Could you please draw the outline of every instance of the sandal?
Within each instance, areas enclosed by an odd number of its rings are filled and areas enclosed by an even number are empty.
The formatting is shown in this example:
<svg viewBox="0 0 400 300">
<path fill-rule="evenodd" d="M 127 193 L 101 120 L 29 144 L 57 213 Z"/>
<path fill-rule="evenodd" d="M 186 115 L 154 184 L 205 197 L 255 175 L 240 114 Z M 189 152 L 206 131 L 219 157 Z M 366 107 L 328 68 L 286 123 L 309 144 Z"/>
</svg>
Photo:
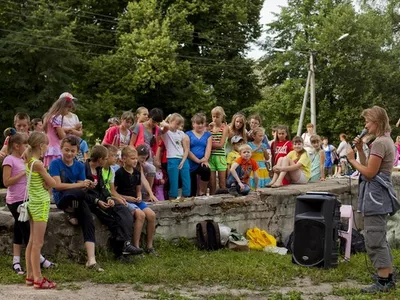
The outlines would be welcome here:
<svg viewBox="0 0 400 300">
<path fill-rule="evenodd" d="M 74 215 L 73 213 L 65 212 L 65 213 L 70 224 L 74 226 L 78 226 L 79 225 L 79 221 L 78 220 Z"/>
<path fill-rule="evenodd" d="M 40 263 L 40 267 L 43 269 L 53 269 L 57 267 L 57 265 L 56 264 L 51 262 L 45 258 L 45 260 L 44 261 Z M 46 268 L 45 264 L 46 260 L 49 264 L 50 263 Z"/>
<path fill-rule="evenodd" d="M 21 265 L 20 262 L 16 262 L 18 263 L 14 263 L 12 267 L 14 271 L 17 275 L 24 275 L 25 273 L 25 271 L 23 270 Z"/>
<path fill-rule="evenodd" d="M 26 286 L 33 286 L 34 283 L 34 279 L 32 278 L 26 278 L 25 280 Z"/>
<path fill-rule="evenodd" d="M 100 267 L 101 266 L 97 263 L 95 263 L 91 265 L 86 265 L 86 267 L 88 270 L 92 270 L 98 272 L 104 272 L 104 269 Z"/>
<path fill-rule="evenodd" d="M 52 289 L 56 288 L 56 284 L 52 281 L 47 279 L 48 278 L 43 277 L 41 281 L 39 282 L 33 282 L 34 288 L 37 289 Z"/>
</svg>

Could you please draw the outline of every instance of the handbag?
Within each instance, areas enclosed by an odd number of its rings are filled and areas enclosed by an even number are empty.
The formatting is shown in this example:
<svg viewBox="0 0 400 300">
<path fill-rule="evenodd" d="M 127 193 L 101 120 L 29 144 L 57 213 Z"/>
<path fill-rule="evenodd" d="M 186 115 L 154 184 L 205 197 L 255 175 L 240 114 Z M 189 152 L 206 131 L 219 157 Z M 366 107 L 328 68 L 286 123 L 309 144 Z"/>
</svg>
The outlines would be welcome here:
<svg viewBox="0 0 400 300">
<path fill-rule="evenodd" d="M 28 177 L 27 182 L 24 198 L 23 203 L 18 206 L 17 211 L 19 214 L 18 221 L 23 222 L 27 222 L 30 218 L 29 219 L 28 205 L 29 201 L 28 200 L 29 187 L 31 179 L 32 169 L 33 171 L 33 166 L 36 161 L 37 160 L 33 161 L 30 168 L 30 172 Z"/>
</svg>

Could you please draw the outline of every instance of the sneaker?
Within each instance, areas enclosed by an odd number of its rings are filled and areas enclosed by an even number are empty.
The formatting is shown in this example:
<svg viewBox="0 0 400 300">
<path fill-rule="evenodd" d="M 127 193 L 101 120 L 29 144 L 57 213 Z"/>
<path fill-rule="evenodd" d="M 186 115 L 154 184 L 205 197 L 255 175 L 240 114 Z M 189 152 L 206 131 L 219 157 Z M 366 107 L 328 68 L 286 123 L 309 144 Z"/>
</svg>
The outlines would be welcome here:
<svg viewBox="0 0 400 300">
<path fill-rule="evenodd" d="M 157 256 L 155 257 L 159 257 L 159 255 L 155 250 L 154 248 L 145 248 L 144 250 L 147 254 Z"/>
<path fill-rule="evenodd" d="M 120 260 L 118 261 L 125 264 L 127 264 L 133 263 L 133 261 L 131 257 L 126 255 L 122 255 L 116 259 Z"/>
<path fill-rule="evenodd" d="M 122 251 L 122 255 L 138 255 L 143 253 L 143 249 L 139 248 L 138 248 L 134 246 L 128 241 L 127 240 L 124 244 L 123 250 Z"/>
<path fill-rule="evenodd" d="M 392 280 L 395 282 L 397 282 L 398 274 L 399 276 L 400 271 L 398 267 L 394 266 L 393 269 Z M 376 272 L 375 274 L 371 274 L 373 275 L 371 276 L 373 281 L 377 281 L 378 279 L 378 275 Z"/>
<path fill-rule="evenodd" d="M 383 292 L 388 292 L 391 290 L 396 288 L 396 285 L 394 281 L 393 280 L 384 285 L 380 284 L 379 281 L 376 281 L 375 283 L 368 287 L 361 289 L 361 293 L 368 294 L 373 294 Z"/>
<path fill-rule="evenodd" d="M 238 196 L 239 194 L 237 191 L 237 190 L 236 186 L 232 186 L 234 187 L 230 187 L 228 190 L 229 194 L 234 196 Z"/>
</svg>

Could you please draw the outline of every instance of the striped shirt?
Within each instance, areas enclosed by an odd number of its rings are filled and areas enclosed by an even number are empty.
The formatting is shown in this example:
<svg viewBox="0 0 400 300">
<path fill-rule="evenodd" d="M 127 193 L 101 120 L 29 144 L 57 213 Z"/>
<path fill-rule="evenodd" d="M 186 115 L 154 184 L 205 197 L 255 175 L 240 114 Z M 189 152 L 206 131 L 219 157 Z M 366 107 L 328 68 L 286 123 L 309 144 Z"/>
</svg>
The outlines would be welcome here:
<svg viewBox="0 0 400 300">
<path fill-rule="evenodd" d="M 214 131 L 211 132 L 212 136 L 212 143 L 215 144 L 220 143 L 220 142 L 222 138 L 225 126 L 226 125 L 222 125 L 218 132 L 214 132 Z M 213 149 L 211 152 L 212 155 L 221 156 L 226 156 L 226 152 L 225 150 L 226 144 L 226 140 L 222 148 L 220 149 Z"/>
<path fill-rule="evenodd" d="M 43 205 L 50 205 L 50 196 L 48 191 L 43 187 L 44 181 L 41 175 L 37 172 L 32 172 L 30 180 L 28 192 L 29 194 L 29 205 L 28 205 L 30 213 L 34 216 L 36 211 L 43 212 Z M 33 163 L 38 160 L 32 157 L 28 164 L 26 164 L 26 177 L 29 178 L 30 170 L 30 164 L 34 164 Z"/>
</svg>

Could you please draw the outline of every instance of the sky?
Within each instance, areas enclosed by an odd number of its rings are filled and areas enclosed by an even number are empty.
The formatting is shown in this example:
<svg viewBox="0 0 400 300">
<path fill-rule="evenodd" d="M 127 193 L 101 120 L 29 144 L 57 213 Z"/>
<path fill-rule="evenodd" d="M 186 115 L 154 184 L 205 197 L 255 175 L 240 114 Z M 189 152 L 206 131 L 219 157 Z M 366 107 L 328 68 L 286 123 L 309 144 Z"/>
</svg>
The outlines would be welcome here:
<svg viewBox="0 0 400 300">
<path fill-rule="evenodd" d="M 265 0 L 264 3 L 260 16 L 260 23 L 263 27 L 263 30 L 267 29 L 265 24 L 269 23 L 273 20 L 273 16 L 272 14 L 273 12 L 278 13 L 280 12 L 280 6 L 286 6 L 287 4 L 287 0 Z M 263 55 L 263 51 L 258 48 L 258 47 L 254 45 L 248 55 L 249 58 L 257 59 L 261 57 Z M 259 39 L 262 40 L 265 35 L 264 35 Z"/>
</svg>

